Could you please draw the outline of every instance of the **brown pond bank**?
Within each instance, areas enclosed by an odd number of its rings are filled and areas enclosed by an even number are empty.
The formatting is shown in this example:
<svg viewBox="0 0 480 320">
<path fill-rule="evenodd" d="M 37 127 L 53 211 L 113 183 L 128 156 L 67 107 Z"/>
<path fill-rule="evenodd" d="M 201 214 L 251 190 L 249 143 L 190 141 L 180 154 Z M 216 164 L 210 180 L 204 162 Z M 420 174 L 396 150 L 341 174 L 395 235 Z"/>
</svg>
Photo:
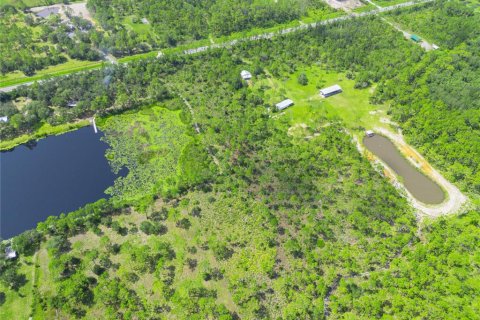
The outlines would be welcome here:
<svg viewBox="0 0 480 320">
<path fill-rule="evenodd" d="M 409 163 L 392 142 L 387 138 L 378 134 L 371 137 L 366 137 L 362 140 L 366 148 L 377 156 L 393 170 L 400 177 L 401 181 L 405 187 L 415 198 L 424 203 L 434 205 L 442 203 L 445 199 L 445 194 L 441 187 L 414 167 L 411 163 Z"/>
<path fill-rule="evenodd" d="M 426 204 L 416 199 L 395 176 L 395 172 L 382 161 L 376 160 L 379 158 L 371 152 L 365 153 L 366 149 L 357 136 L 353 135 L 354 140 L 360 153 L 365 154 L 368 159 L 372 162 L 381 164 L 390 177 L 394 186 L 405 191 L 410 204 L 416 209 L 417 217 L 421 220 L 425 217 L 429 217 L 433 218 L 450 214 L 454 214 L 466 209 L 470 204 L 469 199 L 454 185 L 448 181 L 445 177 L 429 164 L 427 160 L 417 151 L 405 141 L 400 131 L 395 133 L 383 127 L 375 127 L 373 131 L 388 138 L 402 154 L 408 162 L 434 181 L 446 192 L 446 199 L 441 203 L 436 205 Z"/>
</svg>

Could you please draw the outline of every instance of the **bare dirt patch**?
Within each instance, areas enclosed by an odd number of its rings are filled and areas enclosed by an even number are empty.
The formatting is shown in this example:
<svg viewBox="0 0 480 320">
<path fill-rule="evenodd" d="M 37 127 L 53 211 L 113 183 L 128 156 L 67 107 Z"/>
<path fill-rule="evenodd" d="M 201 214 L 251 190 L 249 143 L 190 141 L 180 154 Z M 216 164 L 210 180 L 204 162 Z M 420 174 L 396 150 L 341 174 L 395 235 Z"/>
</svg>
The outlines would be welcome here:
<svg viewBox="0 0 480 320">
<path fill-rule="evenodd" d="M 80 2 L 78 3 L 73 3 L 68 5 L 60 4 L 30 8 L 33 13 L 37 13 L 45 10 L 52 9 L 58 9 L 58 13 L 61 17 L 63 21 L 68 21 L 67 12 L 69 12 L 72 16 L 76 16 L 81 17 L 94 23 L 91 15 L 86 6 L 86 2 Z"/>
<path fill-rule="evenodd" d="M 67 5 L 65 5 L 66 10 L 71 10 L 73 16 L 78 16 L 90 21 L 94 23 L 90 13 L 86 7 L 86 2 L 81 2 L 83 3 L 74 3 Z"/>
<path fill-rule="evenodd" d="M 363 6 L 364 4 L 358 0 L 326 0 L 327 4 L 331 6 L 332 8 L 337 9 L 342 9 L 348 11 L 352 10 L 359 7 Z"/>
</svg>

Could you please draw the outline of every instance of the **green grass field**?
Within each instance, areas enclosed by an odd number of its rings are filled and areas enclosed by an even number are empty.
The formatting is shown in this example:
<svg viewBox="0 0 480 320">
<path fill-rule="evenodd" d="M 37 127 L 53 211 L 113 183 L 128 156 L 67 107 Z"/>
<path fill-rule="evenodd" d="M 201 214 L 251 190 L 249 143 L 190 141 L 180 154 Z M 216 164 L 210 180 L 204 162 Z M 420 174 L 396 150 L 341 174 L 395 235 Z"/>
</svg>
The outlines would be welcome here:
<svg viewBox="0 0 480 320">
<path fill-rule="evenodd" d="M 14 291 L 4 287 L 4 285 L 0 283 L 0 292 L 6 292 L 5 302 L 0 307 L 0 319 L 28 319 L 30 315 L 33 298 L 33 277 L 34 269 L 33 257 L 23 257 L 20 262 L 18 272 L 26 276 L 26 284 L 17 291 Z"/>
<path fill-rule="evenodd" d="M 0 87 L 6 87 L 24 83 L 34 81 L 38 81 L 50 77 L 54 77 L 68 74 L 92 69 L 100 67 L 105 62 L 101 61 L 86 61 L 74 60 L 72 59 L 65 63 L 53 66 L 50 66 L 42 70 L 40 70 L 34 75 L 29 77 L 25 75 L 20 71 L 13 72 L 2 76 L 0 76 Z"/>
<path fill-rule="evenodd" d="M 124 19 L 123 24 L 128 27 L 132 30 L 139 34 L 147 34 L 151 32 L 151 25 L 149 24 L 145 24 L 139 20 L 135 22 L 134 21 L 135 16 L 129 16 Z"/>
<path fill-rule="evenodd" d="M 356 13 L 366 12 L 369 11 L 374 10 L 377 8 L 374 5 L 370 4 L 366 4 L 352 10 L 352 11 Z"/>
<path fill-rule="evenodd" d="M 373 2 L 378 5 L 382 7 L 386 7 L 402 3 L 407 2 L 409 1 L 407 0 L 374 0 L 371 2 Z"/>
<path fill-rule="evenodd" d="M 328 71 L 318 66 L 314 66 L 306 69 L 302 69 L 290 75 L 286 79 L 270 78 L 266 78 L 258 80 L 254 80 L 254 90 L 264 90 L 266 99 L 273 105 L 287 98 L 293 99 L 295 105 L 289 108 L 283 112 L 282 117 L 287 117 L 292 125 L 304 123 L 309 126 L 313 126 L 324 120 L 333 121 L 339 120 L 343 121 L 348 129 L 369 128 L 380 125 L 380 116 L 385 114 L 386 106 L 380 105 L 373 105 L 369 103 L 369 98 L 375 88 L 357 89 L 354 88 L 355 81 L 347 79 L 344 73 L 339 73 L 332 71 Z M 340 85 L 344 89 L 342 93 L 326 98 L 322 98 L 319 94 L 319 89 L 330 86 L 336 84 Z M 305 73 L 309 81 L 307 86 L 303 86 L 298 83 L 297 79 L 300 73 Z"/>
</svg>

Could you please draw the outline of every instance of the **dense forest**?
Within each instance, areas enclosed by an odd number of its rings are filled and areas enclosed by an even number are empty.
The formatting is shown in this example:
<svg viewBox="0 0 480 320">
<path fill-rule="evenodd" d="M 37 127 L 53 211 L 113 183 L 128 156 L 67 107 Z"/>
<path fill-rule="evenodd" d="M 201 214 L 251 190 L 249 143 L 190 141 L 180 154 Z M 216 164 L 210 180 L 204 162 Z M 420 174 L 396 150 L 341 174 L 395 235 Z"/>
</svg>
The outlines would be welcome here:
<svg viewBox="0 0 480 320">
<path fill-rule="evenodd" d="M 92 23 L 80 17 L 69 16 L 68 22 L 62 20 L 57 14 L 45 19 L 38 18 L 33 13 L 24 13 L 12 6 L 5 5 L 0 7 L 0 32 L 2 36 L 0 40 L 0 74 L 4 75 L 10 72 L 18 70 L 29 76 L 34 74 L 36 70 L 42 69 L 49 66 L 66 62 L 68 58 L 93 61 L 99 60 L 102 56 L 91 41 L 98 34 L 93 27 Z"/>
<path fill-rule="evenodd" d="M 336 313 L 341 313 L 346 317 L 368 319 L 377 318 L 383 315 L 389 315 L 401 319 L 421 318 L 432 319 L 477 319 L 479 310 L 475 300 L 480 288 L 478 281 L 478 247 L 480 243 L 479 228 L 480 215 L 478 210 L 465 213 L 457 217 L 436 221 L 425 226 L 423 242 L 413 247 L 404 249 L 402 256 L 394 259 L 389 268 L 373 272 L 366 276 L 342 278 L 332 300 L 332 310 Z"/>
<path fill-rule="evenodd" d="M 164 0 L 160 1 L 145 0 L 130 2 L 119 0 L 102 1 L 98 0 L 88 0 L 88 6 L 94 13 L 96 18 L 106 30 L 117 32 L 125 28 L 125 21 L 127 17 L 133 16 L 135 21 L 140 21 L 141 19 L 151 27 L 153 37 L 149 37 L 149 44 L 157 47 L 172 46 L 182 42 L 201 39 L 206 39 L 210 36 L 218 37 L 257 27 L 270 27 L 276 24 L 284 23 L 299 19 L 309 14 L 310 11 L 329 13 L 334 12 L 324 2 L 317 0 L 251 0 L 245 1 L 223 0 L 187 1 Z"/>
<path fill-rule="evenodd" d="M 0 95 L 0 112 L 11 117 L 9 123 L 0 123 L 0 139 L 8 139 L 36 129 L 43 123 L 60 124 L 95 116 L 109 146 L 106 156 L 115 172 L 126 166 L 129 172 L 108 191 L 111 196 L 69 214 L 50 218 L 12 240 L 22 259 L 13 260 L 0 259 L 0 317 L 11 318 L 21 312 L 32 319 L 65 318 L 108 319 L 354 319 L 395 318 L 456 319 L 477 317 L 479 224 L 479 208 L 473 204 L 469 211 L 455 216 L 419 222 L 407 200 L 358 151 L 342 120 L 317 114 L 302 134 L 290 134 L 291 119 L 274 110 L 262 86 L 257 90 L 240 78 L 240 70 L 250 69 L 256 81 L 288 80 L 297 70 L 314 64 L 331 72 L 344 72 L 358 91 L 371 90 L 371 103 L 390 105 L 389 112 L 400 124 L 407 138 L 474 198 L 479 190 L 478 97 L 479 37 L 476 29 L 463 28 L 471 22 L 457 25 L 458 15 L 475 20 L 479 15 L 457 3 L 444 2 L 394 16 L 407 24 L 402 14 L 436 15 L 446 17 L 429 23 L 451 23 L 463 40 L 450 42 L 443 27 L 428 28 L 440 46 L 453 46 L 428 53 L 376 17 L 354 19 L 257 42 L 243 42 L 233 48 L 214 49 L 194 56 L 169 55 L 53 79 Z M 305 74 L 297 80 L 301 86 L 311 80 Z M 192 7 L 204 8 L 207 1 Z"/>
<path fill-rule="evenodd" d="M 201 61 L 208 64 L 209 54 L 200 57 L 176 56 L 167 56 L 161 59 L 162 63 L 151 63 L 158 60 L 145 60 L 125 66 L 113 66 L 103 69 L 46 81 L 39 85 L 21 88 L 0 96 L 2 113 L 14 118 L 10 123 L 0 124 L 0 137 L 7 139 L 34 129 L 41 123 L 59 124 L 90 116 L 94 114 L 103 115 L 114 114 L 167 98 L 172 94 L 165 85 L 169 75 L 178 73 L 184 65 L 193 61 Z M 375 18 L 366 18 L 361 20 L 339 22 L 331 26 L 323 26 L 288 36 L 281 36 L 274 40 L 241 43 L 235 48 L 211 51 L 213 56 L 234 54 L 252 61 L 253 68 L 261 73 L 265 66 L 275 76 L 292 72 L 299 66 L 313 62 L 323 65 L 332 70 L 350 70 L 355 73 L 355 80 L 359 88 L 368 87 L 375 82 L 395 76 L 398 68 L 410 66 L 421 59 L 422 53 L 420 48 L 410 46 L 401 39 L 393 29 L 379 33 L 385 27 L 380 20 Z M 244 86 L 239 76 L 242 61 L 237 57 L 237 67 L 224 71 L 228 77 L 228 83 L 233 84 L 235 88 Z M 216 76 L 211 68 L 182 81 L 202 83 L 204 78 L 209 79 Z M 25 97 L 32 101 L 22 108 L 31 112 L 20 112 L 12 101 L 20 97 Z M 190 99 L 200 99 L 198 106 L 206 106 L 205 99 L 210 98 L 203 92 L 198 95 L 193 95 Z M 379 57 L 389 55 L 391 61 L 386 69 L 384 63 Z M 208 93 L 214 90 L 221 90 L 217 87 L 205 88 Z M 221 115 L 217 116 L 220 125 L 224 122 Z M 356 34 L 348 27 L 355 24 Z M 374 51 L 367 50 L 374 45 L 378 49 Z M 179 80 L 175 79 L 171 83 L 175 83 Z"/>
<path fill-rule="evenodd" d="M 379 98 L 392 100 L 391 112 L 394 119 L 401 123 L 403 129 L 409 140 L 446 172 L 448 177 L 459 184 L 465 189 L 480 193 L 480 162 L 478 158 L 480 151 L 480 76 L 480 28 L 480 15 L 471 8 L 456 2 L 437 2 L 421 10 L 410 10 L 394 18 L 410 28 L 416 28 L 441 46 L 452 50 L 438 50 L 423 57 L 421 61 L 412 68 L 401 71 L 392 79 L 381 85 L 377 91 Z"/>
<path fill-rule="evenodd" d="M 66 10 L 66 15 L 52 14 L 46 17 L 40 17 L 27 9 L 25 4 L 19 2 L 0 4 L 0 31 L 2 35 L 0 42 L 0 75 L 19 70 L 28 76 L 46 67 L 63 63 L 70 59 L 93 61 L 102 59 L 107 53 L 120 57 L 167 47 L 196 40 L 230 35 L 236 32 L 259 28 L 271 27 L 278 24 L 287 23 L 310 15 L 318 20 L 336 13 L 321 0 L 241 1 L 138 1 L 134 2 L 116 1 L 103 1 L 89 0 L 88 6 L 96 20 L 87 20 Z M 92 21 L 98 21 L 98 25 L 94 25 Z"/>
</svg>

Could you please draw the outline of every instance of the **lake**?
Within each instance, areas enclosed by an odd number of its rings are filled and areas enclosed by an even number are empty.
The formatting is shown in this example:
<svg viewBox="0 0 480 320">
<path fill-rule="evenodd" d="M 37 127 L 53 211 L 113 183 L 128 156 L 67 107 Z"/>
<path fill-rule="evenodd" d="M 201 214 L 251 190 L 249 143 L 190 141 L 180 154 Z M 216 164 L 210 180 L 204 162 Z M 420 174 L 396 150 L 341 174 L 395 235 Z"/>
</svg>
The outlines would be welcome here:
<svg viewBox="0 0 480 320">
<path fill-rule="evenodd" d="M 375 135 L 371 137 L 365 137 L 363 141 L 365 147 L 377 156 L 401 177 L 401 180 L 406 189 L 418 200 L 426 204 L 439 204 L 444 201 L 445 195 L 442 189 L 432 180 L 419 171 L 406 159 L 389 139 L 380 135 Z"/>
<path fill-rule="evenodd" d="M 105 155 L 108 145 L 101 140 L 102 132 L 95 134 L 92 127 L 85 127 L 78 130 L 55 136 L 51 136 L 29 145 L 21 145 L 10 151 L 0 153 L 0 238 L 7 239 L 29 229 L 35 228 L 37 223 L 45 220 L 48 216 L 71 212 L 86 204 L 105 197 L 104 191 L 113 184 L 116 177 L 111 170 Z"/>
</svg>

